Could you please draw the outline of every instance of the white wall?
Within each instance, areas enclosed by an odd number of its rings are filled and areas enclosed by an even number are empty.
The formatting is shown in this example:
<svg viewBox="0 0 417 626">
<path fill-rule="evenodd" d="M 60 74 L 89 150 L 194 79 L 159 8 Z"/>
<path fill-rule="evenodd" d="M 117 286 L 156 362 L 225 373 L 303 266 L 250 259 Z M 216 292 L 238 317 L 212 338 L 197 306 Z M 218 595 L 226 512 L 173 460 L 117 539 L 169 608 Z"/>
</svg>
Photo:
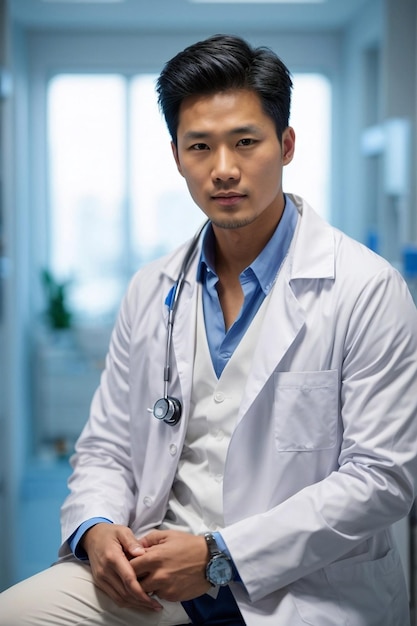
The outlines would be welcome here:
<svg viewBox="0 0 417 626">
<path fill-rule="evenodd" d="M 380 234 L 380 252 L 395 264 L 400 264 L 402 247 L 406 241 L 417 241 L 415 201 L 416 197 L 415 141 L 416 81 L 416 32 L 415 28 L 417 4 L 414 0 L 372 0 L 359 19 L 353 23 L 347 32 L 344 49 L 344 98 L 346 102 L 344 128 L 340 134 L 340 149 L 339 154 L 345 169 L 343 180 L 343 202 L 336 222 L 342 229 L 361 241 L 365 241 L 370 227 L 377 226 Z M 406 191 L 400 196 L 390 193 L 387 175 L 392 173 L 392 166 L 398 165 L 398 158 L 390 162 L 390 157 L 394 152 L 394 146 L 387 144 L 372 158 L 365 157 L 361 149 L 363 133 L 369 126 L 365 105 L 371 99 L 374 86 L 367 81 L 367 70 L 366 57 L 373 48 L 379 52 L 378 69 L 380 78 L 378 87 L 376 116 L 372 123 L 379 124 L 383 131 L 392 119 L 400 118 L 410 130 L 404 150 L 407 154 Z"/>
<path fill-rule="evenodd" d="M 0 96 L 0 351 L 4 351 L 6 343 L 5 318 L 6 259 L 6 252 L 5 247 L 6 243 L 4 219 L 3 215 L 5 200 L 4 185 L 5 169 L 4 165 L 6 154 L 4 140 L 4 131 L 7 118 L 6 103 L 6 95 L 1 91 Z M 7 503 L 6 486 L 6 451 L 5 447 L 7 423 L 6 418 L 5 384 L 6 368 L 6 359 L 0 359 L 0 538 L 5 535 L 7 526 L 5 516 L 1 512 L 6 510 Z M 0 0 L 0 72 L 5 70 L 8 59 L 6 47 L 7 19 L 5 0 Z M 0 541 L 0 563 L 6 563 L 6 543 Z M 0 567 L 0 590 L 5 582 L 8 573 Z"/>
<path fill-rule="evenodd" d="M 336 207 L 336 224 L 343 230 L 355 238 L 364 241 L 367 228 L 367 216 L 363 206 L 364 188 L 367 183 L 363 176 L 363 163 L 360 149 L 362 129 L 366 126 L 364 109 L 367 86 L 364 80 L 364 57 L 366 50 L 383 46 L 383 33 L 384 29 L 383 14 L 381 10 L 381 0 L 373 0 L 367 5 L 366 10 L 361 13 L 360 19 L 356 20 L 345 33 L 343 51 L 343 91 L 342 95 L 343 103 L 340 108 L 343 112 L 343 117 L 339 120 L 339 125 L 337 129 L 338 145 L 337 157 L 342 165 L 342 170 L 340 183 L 342 191 L 340 204 Z"/>
<path fill-rule="evenodd" d="M 8 48 L 8 66 L 16 70 L 13 74 L 13 91 L 3 110 L 4 135 L 2 172 L 4 176 L 3 194 L 5 249 L 9 268 L 4 283 L 4 341 L 1 352 L 3 375 L 3 396 L 2 403 L 5 416 L 4 438 L 0 441 L 2 459 L 4 463 L 5 505 L 1 513 L 5 528 L 2 537 L 6 559 L 2 566 L 3 575 L 14 579 L 16 565 L 14 557 L 19 540 L 16 534 L 16 521 L 18 517 L 18 496 L 21 482 L 28 432 L 27 414 L 28 392 L 28 334 L 27 330 L 29 314 L 26 264 L 28 260 L 27 252 L 30 235 L 27 227 L 28 197 L 27 120 L 27 84 L 24 79 L 25 53 L 25 40 L 20 31 L 15 29 Z"/>
</svg>

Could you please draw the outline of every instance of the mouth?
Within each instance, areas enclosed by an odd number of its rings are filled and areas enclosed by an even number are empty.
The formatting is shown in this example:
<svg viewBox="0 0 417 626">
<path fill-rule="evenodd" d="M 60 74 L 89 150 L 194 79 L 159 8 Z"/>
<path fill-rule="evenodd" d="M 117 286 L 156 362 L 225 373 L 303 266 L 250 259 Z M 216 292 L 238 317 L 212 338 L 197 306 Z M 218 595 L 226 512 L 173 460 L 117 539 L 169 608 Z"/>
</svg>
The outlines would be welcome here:
<svg viewBox="0 0 417 626">
<path fill-rule="evenodd" d="M 215 202 L 224 206 L 231 206 L 239 203 L 242 199 L 246 198 L 246 195 L 238 192 L 230 191 L 231 192 L 226 192 L 214 194 L 212 198 Z"/>
</svg>

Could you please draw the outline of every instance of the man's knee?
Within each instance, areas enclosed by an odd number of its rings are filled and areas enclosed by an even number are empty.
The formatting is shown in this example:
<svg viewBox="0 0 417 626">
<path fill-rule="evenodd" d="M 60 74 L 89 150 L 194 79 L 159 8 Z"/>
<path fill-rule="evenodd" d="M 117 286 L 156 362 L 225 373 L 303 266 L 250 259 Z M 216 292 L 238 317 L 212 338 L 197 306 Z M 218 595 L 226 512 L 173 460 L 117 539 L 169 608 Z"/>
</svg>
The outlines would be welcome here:
<svg viewBox="0 0 417 626">
<path fill-rule="evenodd" d="M 71 596 L 71 579 L 76 579 L 79 586 L 80 578 L 86 578 L 88 583 L 88 573 L 83 565 L 68 567 L 69 563 L 63 563 L 52 567 L 14 585 L 0 594 L 0 626 L 45 626 L 53 618 L 55 626 L 61 623 L 59 612 L 65 610 L 65 596 Z M 83 572 L 84 576 L 73 576 Z M 71 622 L 61 622 L 66 624 Z"/>
</svg>

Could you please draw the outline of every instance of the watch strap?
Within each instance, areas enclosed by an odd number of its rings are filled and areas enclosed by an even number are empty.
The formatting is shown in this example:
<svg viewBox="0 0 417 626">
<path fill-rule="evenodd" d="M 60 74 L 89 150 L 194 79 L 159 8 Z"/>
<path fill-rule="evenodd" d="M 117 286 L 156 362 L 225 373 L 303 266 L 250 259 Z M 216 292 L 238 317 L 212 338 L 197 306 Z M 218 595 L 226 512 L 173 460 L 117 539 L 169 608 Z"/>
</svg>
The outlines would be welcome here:
<svg viewBox="0 0 417 626">
<path fill-rule="evenodd" d="M 210 559 L 219 554 L 223 554 L 220 549 L 219 549 L 216 541 L 212 533 L 208 532 L 204 534 L 210 557 Z"/>
</svg>

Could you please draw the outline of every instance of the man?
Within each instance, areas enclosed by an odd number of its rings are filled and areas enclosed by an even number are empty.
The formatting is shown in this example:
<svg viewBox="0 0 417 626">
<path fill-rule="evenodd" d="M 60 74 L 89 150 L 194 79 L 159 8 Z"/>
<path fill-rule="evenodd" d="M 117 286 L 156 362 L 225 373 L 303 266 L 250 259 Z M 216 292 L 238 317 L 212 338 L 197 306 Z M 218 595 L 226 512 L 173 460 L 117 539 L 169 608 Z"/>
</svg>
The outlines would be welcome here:
<svg viewBox="0 0 417 626">
<path fill-rule="evenodd" d="M 239 37 L 217 36 L 189 47 L 167 63 L 158 81 L 159 101 L 171 134 L 174 158 L 194 200 L 210 221 L 199 239 L 136 273 L 125 297 L 111 341 L 105 372 L 92 404 L 90 418 L 76 446 L 69 495 L 62 509 L 63 542 L 58 564 L 0 595 L 1 626 L 60 624 L 144 625 L 207 624 L 295 626 L 307 625 L 404 626 L 409 623 L 407 595 L 400 561 L 388 527 L 408 513 L 414 499 L 414 479 L 417 469 L 417 313 L 403 280 L 388 263 L 321 220 L 301 198 L 283 194 L 282 171 L 294 155 L 295 134 L 288 125 L 291 81 L 287 67 L 268 49 L 253 49 Z"/>
</svg>

